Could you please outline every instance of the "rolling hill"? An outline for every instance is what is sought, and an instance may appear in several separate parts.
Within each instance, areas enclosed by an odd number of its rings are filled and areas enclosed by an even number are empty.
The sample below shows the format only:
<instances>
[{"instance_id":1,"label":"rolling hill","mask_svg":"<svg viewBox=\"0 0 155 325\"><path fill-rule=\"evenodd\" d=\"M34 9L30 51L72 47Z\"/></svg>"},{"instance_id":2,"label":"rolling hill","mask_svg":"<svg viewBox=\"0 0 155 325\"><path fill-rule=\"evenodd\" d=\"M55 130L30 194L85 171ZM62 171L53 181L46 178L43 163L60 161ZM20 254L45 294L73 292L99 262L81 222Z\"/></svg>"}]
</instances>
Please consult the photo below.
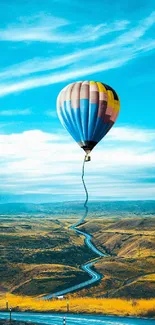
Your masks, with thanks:
<instances>
[{"instance_id":1,"label":"rolling hill","mask_svg":"<svg viewBox=\"0 0 155 325\"><path fill-rule=\"evenodd\" d=\"M155 297L155 218L139 218L135 219L112 220L104 222L99 219L94 221L89 221L80 227L80 229L93 235L93 242L100 250L104 251L109 255L107 258L103 258L97 263L95 265L96 270L100 273L104 275L99 286L85 290L79 294L88 295L89 296L93 295L97 297L106 296L111 297L146 298Z\"/></svg>"},{"instance_id":2,"label":"rolling hill","mask_svg":"<svg viewBox=\"0 0 155 325\"><path fill-rule=\"evenodd\" d=\"M97 256L85 245L83 236L79 235L68 227L77 220L77 216L71 214L64 218L65 214L58 219L55 212L43 216L34 209L34 215L25 213L5 215L1 214L0 223L0 250L1 254L0 267L0 274L1 280L0 293L4 294L8 292L21 295L39 296L45 294L64 289L71 285L77 284L88 279L88 275L79 267L83 264ZM84 289L69 296L105 297L146 298L154 297L155 287L155 218L152 211L151 217L142 213L142 217L128 217L129 209L127 208L128 213L124 213L124 217L118 217L114 216L108 217L101 215L89 218L78 228L93 235L93 241L96 247L100 249L103 253L105 252L109 255L100 259L95 265L95 269L103 276L100 283L89 288ZM19 207L23 210L23 205ZM151 214L151 205L149 212ZM117 207L118 212L120 208Z\"/></svg>"}]
</instances>

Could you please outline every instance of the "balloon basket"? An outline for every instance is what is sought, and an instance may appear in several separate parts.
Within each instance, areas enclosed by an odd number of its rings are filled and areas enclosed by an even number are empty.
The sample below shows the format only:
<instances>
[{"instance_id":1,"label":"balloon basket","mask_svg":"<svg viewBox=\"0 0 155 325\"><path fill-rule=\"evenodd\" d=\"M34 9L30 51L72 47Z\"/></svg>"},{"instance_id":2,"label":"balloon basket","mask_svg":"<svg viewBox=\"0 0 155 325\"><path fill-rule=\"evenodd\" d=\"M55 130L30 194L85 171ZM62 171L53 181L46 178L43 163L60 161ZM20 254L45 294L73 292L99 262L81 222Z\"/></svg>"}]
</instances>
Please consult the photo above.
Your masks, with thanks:
<instances>
[{"instance_id":1,"label":"balloon basket","mask_svg":"<svg viewBox=\"0 0 155 325\"><path fill-rule=\"evenodd\" d=\"M87 162L91 161L91 159L90 155L86 154L85 157L85 162Z\"/></svg>"}]
</instances>

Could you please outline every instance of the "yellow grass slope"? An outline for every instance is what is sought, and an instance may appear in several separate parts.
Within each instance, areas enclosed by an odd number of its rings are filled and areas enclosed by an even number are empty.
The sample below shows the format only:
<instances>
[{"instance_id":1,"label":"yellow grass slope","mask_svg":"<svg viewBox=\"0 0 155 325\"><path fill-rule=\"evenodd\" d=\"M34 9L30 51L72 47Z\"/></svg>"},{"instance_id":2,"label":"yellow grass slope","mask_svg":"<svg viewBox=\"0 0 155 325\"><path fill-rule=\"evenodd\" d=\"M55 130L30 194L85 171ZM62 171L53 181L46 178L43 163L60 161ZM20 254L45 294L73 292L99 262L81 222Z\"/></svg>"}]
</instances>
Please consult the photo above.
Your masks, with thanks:
<instances>
[{"instance_id":1,"label":"yellow grass slope","mask_svg":"<svg viewBox=\"0 0 155 325\"><path fill-rule=\"evenodd\" d=\"M103 298L98 299L94 298L73 298L68 301L64 299L62 300L49 300L51 301L38 300L34 298L27 297L17 296L11 294L7 294L0 298L0 310L4 310L6 305L6 300L12 308L17 309L23 311L51 312L66 312L67 303L69 303L70 312L75 313L89 313L104 314L126 316L140 316L155 317L155 299L151 299L145 300L147 299L132 300Z\"/></svg>"}]
</instances>

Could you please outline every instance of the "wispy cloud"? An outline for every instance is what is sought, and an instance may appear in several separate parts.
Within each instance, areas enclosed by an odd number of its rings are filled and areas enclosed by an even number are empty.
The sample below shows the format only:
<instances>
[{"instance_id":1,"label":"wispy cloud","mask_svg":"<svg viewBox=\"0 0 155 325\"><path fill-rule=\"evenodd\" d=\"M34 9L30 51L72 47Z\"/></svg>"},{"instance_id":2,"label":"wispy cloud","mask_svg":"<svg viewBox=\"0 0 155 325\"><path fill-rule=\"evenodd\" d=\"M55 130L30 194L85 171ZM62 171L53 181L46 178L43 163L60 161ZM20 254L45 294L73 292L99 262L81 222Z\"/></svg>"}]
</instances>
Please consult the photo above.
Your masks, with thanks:
<instances>
[{"instance_id":1,"label":"wispy cloud","mask_svg":"<svg viewBox=\"0 0 155 325\"><path fill-rule=\"evenodd\" d=\"M75 26L79 25L76 22L72 23L64 19L44 14L41 14L34 17L27 19L23 17L16 25L12 24L12 25L0 30L0 40L3 41L19 42L32 41L56 43L64 44L69 43L85 43L99 39L106 34L124 30L128 26L129 22L125 20L112 22L111 24L107 23L96 25L86 25L78 28ZM72 30L74 27L74 33L71 33L69 28L72 24Z\"/></svg>"},{"instance_id":2,"label":"wispy cloud","mask_svg":"<svg viewBox=\"0 0 155 325\"><path fill-rule=\"evenodd\" d=\"M59 69L76 62L77 60L82 58L88 55L90 53L83 51L79 51L74 53L66 55L55 57L57 58L45 58L47 57L41 58L34 58L34 59L19 63L20 64L15 64L6 68L2 70L1 69L0 76L1 80L4 79L11 79L15 77L22 77L26 75L36 74L36 73L53 70Z\"/></svg>"},{"instance_id":3,"label":"wispy cloud","mask_svg":"<svg viewBox=\"0 0 155 325\"><path fill-rule=\"evenodd\" d=\"M111 41L98 46L90 47L71 53L73 54L68 54L54 58L46 58L48 57L40 58L36 58L8 67L0 72L0 78L11 78L17 76L21 76L29 74L43 71L52 70L71 64L75 62L79 59L82 59L90 55L97 53L102 53L103 57L107 55L109 56L109 52L105 52L114 48L120 50L120 46L124 46L126 45L133 44L132 50L136 51L153 49L155 46L155 41L150 39L146 41L144 39L142 43L135 44L135 41L139 40L152 25L155 24L155 11L150 16L142 21L135 27L119 36L115 38ZM124 21L118 21L117 25L121 27L124 23ZM116 32L112 24L111 32ZM99 27L95 26L94 28L96 31ZM57 38L57 43L59 42L59 38ZM88 27L82 27L85 29L89 28ZM79 34L83 36L82 32Z\"/></svg>"},{"instance_id":4,"label":"wispy cloud","mask_svg":"<svg viewBox=\"0 0 155 325\"><path fill-rule=\"evenodd\" d=\"M3 41L17 41L15 42L22 41L43 41L43 39L47 34L47 39L49 34L49 33L56 30L69 24L67 20L60 18L55 17L42 13L39 14L31 17L32 16L26 17L20 17L19 21L15 24L11 24L3 29L0 30L0 40Z\"/></svg>"},{"instance_id":5,"label":"wispy cloud","mask_svg":"<svg viewBox=\"0 0 155 325\"><path fill-rule=\"evenodd\" d=\"M32 113L30 109L29 108L25 109L15 109L1 110L0 112L0 116L4 116L8 117L10 116L12 116L10 117L15 116L30 115Z\"/></svg>"},{"instance_id":6,"label":"wispy cloud","mask_svg":"<svg viewBox=\"0 0 155 325\"><path fill-rule=\"evenodd\" d=\"M81 183L81 168L84 152L72 141L70 137L64 134L51 134L36 130L16 134L5 135L0 135L0 176L1 184L0 189L2 193L7 192L14 194L39 193L58 195L69 195L72 199L75 194L82 198L83 190ZM92 154L92 162L87 165L86 180L89 188L90 194L94 199L99 197L105 192L107 197L116 197L120 198L123 194L130 198L134 196L140 198L151 198L155 190L152 181L148 180L153 178L155 162L155 151L153 145L154 141L152 131L137 129L133 129L129 127L115 128L115 132L111 133L111 137L106 137L94 150ZM124 138L125 133L127 139L132 142L127 147ZM143 141L138 135L143 134Z\"/></svg>"},{"instance_id":7,"label":"wispy cloud","mask_svg":"<svg viewBox=\"0 0 155 325\"><path fill-rule=\"evenodd\" d=\"M124 33L118 39L119 44L132 43L143 36L155 23L155 11L153 11L148 17L144 19L139 22L138 26L135 27L130 29L130 30Z\"/></svg>"},{"instance_id":8,"label":"wispy cloud","mask_svg":"<svg viewBox=\"0 0 155 325\"><path fill-rule=\"evenodd\" d=\"M56 110L52 110L50 109L48 110L47 110L43 113L46 115L52 118L57 118L58 116Z\"/></svg>"},{"instance_id":9,"label":"wispy cloud","mask_svg":"<svg viewBox=\"0 0 155 325\"><path fill-rule=\"evenodd\" d=\"M0 84L1 89L0 90L0 96L4 96L8 94L14 93L25 90L35 88L65 81L70 80L95 73L96 72L107 70L122 66L124 64L132 58L128 56L127 56L120 59L112 60L103 63L99 63L95 65L79 69L68 70L59 74L57 73L45 76L40 77L40 76L32 78L30 78L20 82L16 82L3 84Z\"/></svg>"},{"instance_id":10,"label":"wispy cloud","mask_svg":"<svg viewBox=\"0 0 155 325\"><path fill-rule=\"evenodd\" d=\"M51 58L37 58L16 64L6 68L0 72L1 83L0 86L0 96L4 96L10 94L29 89L46 86L52 84L71 80L88 76L94 73L117 68L122 66L145 52L155 49L155 42L152 38L144 36L155 23L155 12L152 12L150 16L141 21L135 26L115 37L115 28L120 28L120 31L124 29L128 22L122 21L115 22L105 28L101 25L92 27L93 26L86 26L82 27L93 37L93 33L95 33L96 37L102 37L101 30L105 32L107 27L114 36L112 40L97 46L79 49L75 52L69 53L62 56L58 55L54 56ZM69 23L65 20L57 19L53 30L63 26L68 26ZM56 18L49 17L47 20L45 25L42 23L45 29L51 27L51 20ZM72 36L73 37L77 37L75 31ZM83 32L80 31L79 34L83 37ZM67 35L69 40L71 41L71 36ZM59 43L59 38L57 38L57 43ZM89 39L88 34L86 39ZM34 25L33 28L37 28ZM22 38L22 32L20 32Z\"/></svg>"},{"instance_id":11,"label":"wispy cloud","mask_svg":"<svg viewBox=\"0 0 155 325\"><path fill-rule=\"evenodd\" d=\"M23 42L28 41L32 42L33 41L59 43L65 44L68 43L85 43L95 41L107 34L125 30L129 26L130 22L126 20L122 20L113 22L96 25L87 25L77 28L76 27L77 23L72 23L64 19L44 14L41 14L27 19L26 17L20 18L20 21L15 25L13 24L5 28L0 30L0 41ZM117 41L119 44L132 42L143 36L148 29L152 27L155 22L155 12L152 12L151 15L142 21L137 26L133 28L129 31L120 36ZM70 33L69 27L74 28L74 33Z\"/></svg>"}]
</instances>

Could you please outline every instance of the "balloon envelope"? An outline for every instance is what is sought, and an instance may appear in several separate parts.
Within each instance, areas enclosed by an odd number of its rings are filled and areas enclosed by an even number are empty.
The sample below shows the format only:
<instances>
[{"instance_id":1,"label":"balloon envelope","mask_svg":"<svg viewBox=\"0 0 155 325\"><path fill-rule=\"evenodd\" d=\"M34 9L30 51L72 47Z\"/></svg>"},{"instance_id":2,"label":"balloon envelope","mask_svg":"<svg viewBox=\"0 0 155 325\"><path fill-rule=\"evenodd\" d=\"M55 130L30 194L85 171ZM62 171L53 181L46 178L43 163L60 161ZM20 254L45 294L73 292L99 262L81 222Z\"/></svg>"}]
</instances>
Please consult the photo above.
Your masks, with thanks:
<instances>
[{"instance_id":1,"label":"balloon envelope","mask_svg":"<svg viewBox=\"0 0 155 325\"><path fill-rule=\"evenodd\" d=\"M89 153L95 146L107 133L111 128L115 122L117 118L120 108L120 102L117 93L109 86L100 82L90 81L78 81L70 84L64 88L62 90L59 94L57 100L57 110L59 118L61 122L75 140L85 152Z\"/></svg>"}]
</instances>

